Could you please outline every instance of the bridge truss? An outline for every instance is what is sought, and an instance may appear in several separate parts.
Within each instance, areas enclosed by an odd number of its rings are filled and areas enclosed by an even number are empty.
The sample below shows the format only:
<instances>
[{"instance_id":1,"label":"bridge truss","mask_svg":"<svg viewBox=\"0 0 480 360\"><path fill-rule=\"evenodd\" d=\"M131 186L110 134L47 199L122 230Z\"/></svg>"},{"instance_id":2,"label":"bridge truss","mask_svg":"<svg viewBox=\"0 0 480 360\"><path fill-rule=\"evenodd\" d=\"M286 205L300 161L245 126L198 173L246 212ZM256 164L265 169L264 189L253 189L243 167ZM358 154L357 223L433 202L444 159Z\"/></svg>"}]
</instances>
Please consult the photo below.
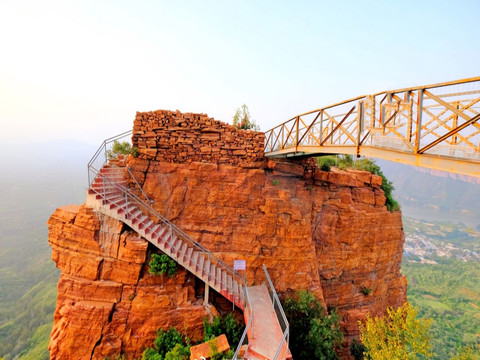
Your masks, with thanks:
<instances>
[{"instance_id":1,"label":"bridge truss","mask_svg":"<svg viewBox=\"0 0 480 360\"><path fill-rule=\"evenodd\" d=\"M289 120L265 132L265 155L271 157L284 156L310 156L324 154L347 154L385 159L402 163L468 175L480 176L480 77L472 78L437 84L389 91L358 97L295 116Z\"/></svg>"}]
</instances>

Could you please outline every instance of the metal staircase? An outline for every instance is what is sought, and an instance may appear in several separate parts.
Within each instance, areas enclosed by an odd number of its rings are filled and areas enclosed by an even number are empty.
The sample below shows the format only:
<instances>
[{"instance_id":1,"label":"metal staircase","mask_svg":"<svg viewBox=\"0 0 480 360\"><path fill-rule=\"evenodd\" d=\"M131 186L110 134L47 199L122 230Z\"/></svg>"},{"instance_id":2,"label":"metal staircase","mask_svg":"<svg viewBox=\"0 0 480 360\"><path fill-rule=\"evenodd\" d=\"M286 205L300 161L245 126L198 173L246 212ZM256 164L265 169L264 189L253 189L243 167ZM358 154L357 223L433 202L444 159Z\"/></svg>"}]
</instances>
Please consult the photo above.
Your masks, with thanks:
<instances>
[{"instance_id":1,"label":"metal staircase","mask_svg":"<svg viewBox=\"0 0 480 360\"><path fill-rule=\"evenodd\" d=\"M112 156L111 145L131 135L130 131L104 141L91 160L88 165L89 188L87 192L86 205L103 214L123 222L206 284L206 292L209 286L214 289L234 304L243 310L246 326L233 358L234 360L242 358L251 359L267 359L276 360L291 358L288 348L288 324L282 310L283 317L281 326L276 316L270 318L266 323L262 322L263 327L269 329L277 329L277 335L272 337L268 330L257 333L255 324L253 308L245 278L171 222L153 208L150 201L130 171L125 165L125 158L121 156ZM264 266L266 277L273 292L271 298L267 297L260 300L264 305L269 303L273 311L277 311L281 305ZM275 351L270 351L266 354L254 352L257 343L271 342ZM142 200L128 185L129 176L133 178L133 182L139 189L139 193L148 200ZM243 357L239 356L243 349Z\"/></svg>"},{"instance_id":2,"label":"metal staircase","mask_svg":"<svg viewBox=\"0 0 480 360\"><path fill-rule=\"evenodd\" d=\"M149 205L127 188L127 182L125 176L126 168L117 166L105 165L98 173L88 190L87 205L111 217L123 222L189 271L243 310L245 306L246 297L245 292L246 288L244 277L239 274L172 223L165 218Z\"/></svg>"}]
</instances>

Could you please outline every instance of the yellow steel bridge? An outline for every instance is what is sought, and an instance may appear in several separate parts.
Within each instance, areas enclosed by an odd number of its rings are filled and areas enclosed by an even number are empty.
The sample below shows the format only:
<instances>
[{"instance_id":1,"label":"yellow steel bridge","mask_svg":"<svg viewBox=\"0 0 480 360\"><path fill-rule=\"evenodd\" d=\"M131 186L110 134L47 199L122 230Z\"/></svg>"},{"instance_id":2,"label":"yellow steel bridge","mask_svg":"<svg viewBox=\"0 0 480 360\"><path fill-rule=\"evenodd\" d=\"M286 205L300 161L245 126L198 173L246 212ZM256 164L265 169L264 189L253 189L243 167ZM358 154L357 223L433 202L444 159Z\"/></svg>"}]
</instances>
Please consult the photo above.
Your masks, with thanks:
<instances>
[{"instance_id":1,"label":"yellow steel bridge","mask_svg":"<svg viewBox=\"0 0 480 360\"><path fill-rule=\"evenodd\" d=\"M480 177L480 76L451 82L387 91L370 95L361 96L295 116L289 120L265 132L265 155L270 157L301 156L311 156L325 154L347 154L385 159L402 163Z\"/></svg>"}]
</instances>

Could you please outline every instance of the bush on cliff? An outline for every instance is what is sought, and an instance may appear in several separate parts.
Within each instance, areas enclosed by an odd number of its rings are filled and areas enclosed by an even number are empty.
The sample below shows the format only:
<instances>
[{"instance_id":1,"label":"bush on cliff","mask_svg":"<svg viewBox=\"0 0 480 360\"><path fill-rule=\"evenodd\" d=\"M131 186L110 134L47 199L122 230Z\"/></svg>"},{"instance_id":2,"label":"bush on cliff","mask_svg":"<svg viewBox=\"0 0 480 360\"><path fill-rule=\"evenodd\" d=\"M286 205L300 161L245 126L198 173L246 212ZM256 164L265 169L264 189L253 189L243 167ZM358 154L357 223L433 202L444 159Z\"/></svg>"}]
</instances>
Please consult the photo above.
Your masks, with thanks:
<instances>
[{"instance_id":1,"label":"bush on cliff","mask_svg":"<svg viewBox=\"0 0 480 360\"><path fill-rule=\"evenodd\" d=\"M131 153L132 152L132 148L129 142L120 142L116 140L115 140L111 149L107 151L107 155L108 159L113 159L117 157L119 155L127 155Z\"/></svg>"},{"instance_id":2,"label":"bush on cliff","mask_svg":"<svg viewBox=\"0 0 480 360\"><path fill-rule=\"evenodd\" d=\"M208 341L223 334L226 336L229 343L231 347L235 347L239 343L240 339L245 327L243 323L241 323L235 319L232 313L228 313L223 319L217 316L214 318L213 322L209 322L205 317L203 322L204 330L204 340Z\"/></svg>"},{"instance_id":3,"label":"bush on cliff","mask_svg":"<svg viewBox=\"0 0 480 360\"><path fill-rule=\"evenodd\" d=\"M244 104L240 107L242 108L237 108L233 118L233 125L238 129L249 130L253 130L258 131L259 127L256 123L254 119L252 119L247 106Z\"/></svg>"},{"instance_id":4,"label":"bush on cliff","mask_svg":"<svg viewBox=\"0 0 480 360\"><path fill-rule=\"evenodd\" d=\"M157 337L154 341L154 348L148 348L144 350L141 360L187 360L190 354L189 345L189 339L187 338L183 339L181 334L175 328L171 327L169 330L165 331L162 329L157 330Z\"/></svg>"},{"instance_id":5,"label":"bush on cliff","mask_svg":"<svg viewBox=\"0 0 480 360\"><path fill-rule=\"evenodd\" d=\"M162 275L166 273L170 278L174 276L177 270L177 263L166 254L152 254L151 259L149 263L149 273L155 275Z\"/></svg>"},{"instance_id":6,"label":"bush on cliff","mask_svg":"<svg viewBox=\"0 0 480 360\"><path fill-rule=\"evenodd\" d=\"M327 314L319 300L315 297L313 293L306 291L298 291L295 295L286 299L283 303L284 310L290 325L290 350L294 359L299 360L304 360L320 359L324 360L333 359L338 359L335 348L341 346L343 338L343 334L340 329L339 324L340 317L334 310Z\"/></svg>"}]
</instances>

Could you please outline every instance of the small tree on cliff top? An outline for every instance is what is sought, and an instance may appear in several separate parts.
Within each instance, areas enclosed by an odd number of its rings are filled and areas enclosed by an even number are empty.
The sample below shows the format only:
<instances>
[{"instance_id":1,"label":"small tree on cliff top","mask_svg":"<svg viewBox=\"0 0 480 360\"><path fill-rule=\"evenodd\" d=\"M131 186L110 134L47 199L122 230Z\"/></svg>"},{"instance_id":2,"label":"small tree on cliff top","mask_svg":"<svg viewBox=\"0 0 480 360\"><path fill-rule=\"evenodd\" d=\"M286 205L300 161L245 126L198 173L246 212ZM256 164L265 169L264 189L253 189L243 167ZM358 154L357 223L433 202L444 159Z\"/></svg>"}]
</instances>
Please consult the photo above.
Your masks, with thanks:
<instances>
[{"instance_id":1,"label":"small tree on cliff top","mask_svg":"<svg viewBox=\"0 0 480 360\"><path fill-rule=\"evenodd\" d=\"M233 117L233 124L236 128L240 129L249 130L249 129L258 131L259 130L259 126L257 126L255 120L252 119L247 106L244 104L239 108L237 108L234 116Z\"/></svg>"},{"instance_id":2,"label":"small tree on cliff top","mask_svg":"<svg viewBox=\"0 0 480 360\"><path fill-rule=\"evenodd\" d=\"M368 315L365 323L359 323L360 334L360 338L366 349L365 354L368 359L375 360L404 360L427 359L432 357L429 331L431 320L417 319L417 310L408 303L406 303L396 310L389 308L385 317L379 318L377 317L373 318Z\"/></svg>"}]
</instances>

